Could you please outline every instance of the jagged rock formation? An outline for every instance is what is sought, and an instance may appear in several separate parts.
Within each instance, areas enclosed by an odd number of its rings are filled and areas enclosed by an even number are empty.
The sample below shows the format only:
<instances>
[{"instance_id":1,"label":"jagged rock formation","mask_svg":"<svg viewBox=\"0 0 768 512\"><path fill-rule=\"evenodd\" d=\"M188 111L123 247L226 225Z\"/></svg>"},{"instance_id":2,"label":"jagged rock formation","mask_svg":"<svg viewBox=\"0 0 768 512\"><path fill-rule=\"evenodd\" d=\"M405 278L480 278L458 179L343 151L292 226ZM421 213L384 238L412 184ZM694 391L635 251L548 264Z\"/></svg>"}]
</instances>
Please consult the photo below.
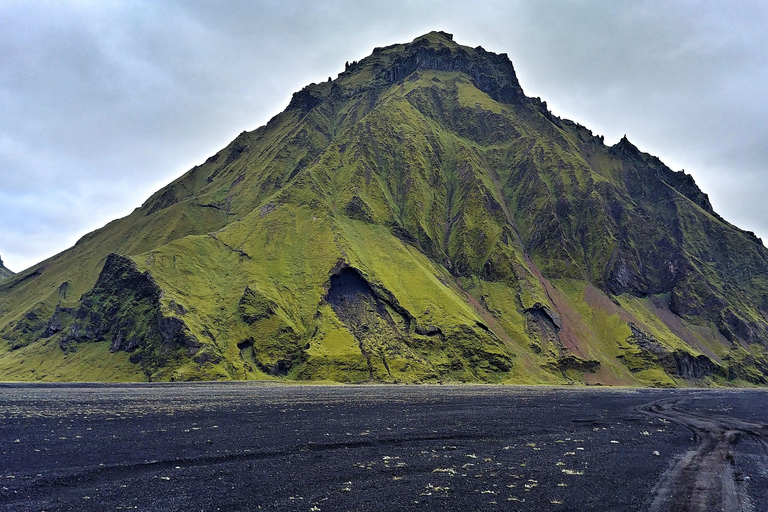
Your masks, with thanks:
<instances>
[{"instance_id":1,"label":"jagged rock formation","mask_svg":"<svg viewBox=\"0 0 768 512\"><path fill-rule=\"evenodd\" d=\"M287 109L254 132L243 132L230 145L152 196L136 212L82 238L72 249L0 283L0 372L20 379L317 379L339 381L454 381L627 384L668 386L686 384L762 384L768 377L768 252L760 240L721 219L690 175L674 171L624 138L612 147L579 124L553 116L540 99L525 97L508 57L456 44L448 33L432 32L409 43L374 49L372 56L350 64L335 80L311 85L294 94Z\"/></svg>"},{"instance_id":2,"label":"jagged rock formation","mask_svg":"<svg viewBox=\"0 0 768 512\"><path fill-rule=\"evenodd\" d=\"M1 258L0 259L0 280L10 277L14 275L14 273L5 267Z\"/></svg>"}]
</instances>

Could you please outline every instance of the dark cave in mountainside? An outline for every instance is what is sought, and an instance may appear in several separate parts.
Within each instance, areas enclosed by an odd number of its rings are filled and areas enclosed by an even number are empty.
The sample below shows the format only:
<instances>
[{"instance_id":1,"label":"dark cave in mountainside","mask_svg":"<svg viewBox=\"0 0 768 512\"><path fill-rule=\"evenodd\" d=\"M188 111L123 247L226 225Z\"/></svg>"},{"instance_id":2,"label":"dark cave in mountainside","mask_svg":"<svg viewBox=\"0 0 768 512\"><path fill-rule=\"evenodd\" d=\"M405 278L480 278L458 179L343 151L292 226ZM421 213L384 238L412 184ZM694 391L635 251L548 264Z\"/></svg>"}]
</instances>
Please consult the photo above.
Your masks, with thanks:
<instances>
[{"instance_id":1,"label":"dark cave in mountainside","mask_svg":"<svg viewBox=\"0 0 768 512\"><path fill-rule=\"evenodd\" d=\"M327 301L337 313L341 310L348 308L350 305L370 298L377 303L373 290L367 282L360 274L351 268L348 267L343 269L337 274L331 276L331 286L326 297Z\"/></svg>"}]
</instances>

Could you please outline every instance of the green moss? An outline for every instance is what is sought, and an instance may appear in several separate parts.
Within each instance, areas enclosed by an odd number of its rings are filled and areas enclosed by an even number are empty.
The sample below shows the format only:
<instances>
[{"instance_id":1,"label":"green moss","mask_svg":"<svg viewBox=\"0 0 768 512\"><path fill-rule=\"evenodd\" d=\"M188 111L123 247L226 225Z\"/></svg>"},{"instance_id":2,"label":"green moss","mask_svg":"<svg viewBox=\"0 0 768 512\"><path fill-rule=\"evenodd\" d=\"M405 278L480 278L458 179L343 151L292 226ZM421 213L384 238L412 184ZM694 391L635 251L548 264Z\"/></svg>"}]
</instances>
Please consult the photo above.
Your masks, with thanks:
<instances>
[{"instance_id":1,"label":"green moss","mask_svg":"<svg viewBox=\"0 0 768 512\"><path fill-rule=\"evenodd\" d=\"M639 381L648 386L653 387L669 388L678 386L678 383L674 380L662 370L658 368L648 369L640 371L637 375Z\"/></svg>"},{"instance_id":2,"label":"green moss","mask_svg":"<svg viewBox=\"0 0 768 512\"><path fill-rule=\"evenodd\" d=\"M768 358L764 347L757 345L752 345L748 351L742 347L738 347L731 350L723 359L727 369L727 379L733 381L743 381L752 384L765 384L767 380L765 375L761 369L768 368Z\"/></svg>"},{"instance_id":3,"label":"green moss","mask_svg":"<svg viewBox=\"0 0 768 512\"><path fill-rule=\"evenodd\" d=\"M0 373L3 381L69 381L138 382L147 380L140 367L129 362L129 354L123 352L113 353L109 351L109 343L105 342L80 345L75 351L63 352L55 341L49 340L15 350L0 349Z\"/></svg>"},{"instance_id":4,"label":"green moss","mask_svg":"<svg viewBox=\"0 0 768 512\"><path fill-rule=\"evenodd\" d=\"M370 375L366 359L360 350L359 343L354 337L341 323L327 304L319 308L320 320L317 333L314 335L306 352L306 362L295 372L295 377L302 380L326 380L338 382L358 382L368 380Z\"/></svg>"},{"instance_id":5,"label":"green moss","mask_svg":"<svg viewBox=\"0 0 768 512\"><path fill-rule=\"evenodd\" d=\"M277 306L276 304L265 297L257 291L251 289L250 287L246 286L245 290L238 304L238 311L241 319L246 323L250 325L259 320L268 318L274 314Z\"/></svg>"}]
</instances>

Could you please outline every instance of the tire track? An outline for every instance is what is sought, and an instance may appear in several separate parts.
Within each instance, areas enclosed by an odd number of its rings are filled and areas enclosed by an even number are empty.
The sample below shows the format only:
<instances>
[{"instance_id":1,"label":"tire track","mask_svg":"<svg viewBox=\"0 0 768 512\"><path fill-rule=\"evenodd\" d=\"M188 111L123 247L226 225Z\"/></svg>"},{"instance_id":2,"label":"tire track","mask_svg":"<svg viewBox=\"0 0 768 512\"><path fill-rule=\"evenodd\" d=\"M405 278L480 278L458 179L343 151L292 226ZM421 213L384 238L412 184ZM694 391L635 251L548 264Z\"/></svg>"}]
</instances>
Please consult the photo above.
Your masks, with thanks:
<instances>
[{"instance_id":1,"label":"tire track","mask_svg":"<svg viewBox=\"0 0 768 512\"><path fill-rule=\"evenodd\" d=\"M339 450L350 450L362 452L375 447L399 446L429 442L461 441L474 438L470 435L443 435L387 438L360 441L329 443L318 443L310 442L285 449L255 451L159 460L103 466L75 468L43 478L36 478L30 485L35 487L46 486L58 486L67 487L80 486L88 482L96 482L103 484L149 473L156 473L171 469L222 465L232 463L286 458L292 455Z\"/></svg>"},{"instance_id":2,"label":"tire track","mask_svg":"<svg viewBox=\"0 0 768 512\"><path fill-rule=\"evenodd\" d=\"M734 451L739 442L746 439L759 444L763 448L764 456L768 456L768 425L717 415L706 415L680 408L681 398L667 398L639 406L638 410L648 415L663 419L687 427L694 435L695 446L681 457L662 476L654 490L654 499L649 509L650 512L698 512L721 511L745 512L754 510L747 489L746 481L741 477L741 472L736 466Z\"/></svg>"}]
</instances>

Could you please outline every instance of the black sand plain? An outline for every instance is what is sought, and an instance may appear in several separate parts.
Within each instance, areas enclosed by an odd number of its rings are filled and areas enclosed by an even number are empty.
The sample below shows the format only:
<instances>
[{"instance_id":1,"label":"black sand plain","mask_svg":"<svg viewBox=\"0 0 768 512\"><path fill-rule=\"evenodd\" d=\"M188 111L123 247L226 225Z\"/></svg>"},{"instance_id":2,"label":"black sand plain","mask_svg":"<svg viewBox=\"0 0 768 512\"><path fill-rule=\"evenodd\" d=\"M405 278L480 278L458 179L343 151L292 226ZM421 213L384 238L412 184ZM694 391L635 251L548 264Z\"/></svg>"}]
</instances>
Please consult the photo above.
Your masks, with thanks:
<instances>
[{"instance_id":1,"label":"black sand plain","mask_svg":"<svg viewBox=\"0 0 768 512\"><path fill-rule=\"evenodd\" d=\"M95 511L118 510L163 511L495 511L500 510L565 511L768 510L768 393L758 390L669 390L472 386L304 386L243 383L86 385L0 385L0 511Z\"/></svg>"}]
</instances>

